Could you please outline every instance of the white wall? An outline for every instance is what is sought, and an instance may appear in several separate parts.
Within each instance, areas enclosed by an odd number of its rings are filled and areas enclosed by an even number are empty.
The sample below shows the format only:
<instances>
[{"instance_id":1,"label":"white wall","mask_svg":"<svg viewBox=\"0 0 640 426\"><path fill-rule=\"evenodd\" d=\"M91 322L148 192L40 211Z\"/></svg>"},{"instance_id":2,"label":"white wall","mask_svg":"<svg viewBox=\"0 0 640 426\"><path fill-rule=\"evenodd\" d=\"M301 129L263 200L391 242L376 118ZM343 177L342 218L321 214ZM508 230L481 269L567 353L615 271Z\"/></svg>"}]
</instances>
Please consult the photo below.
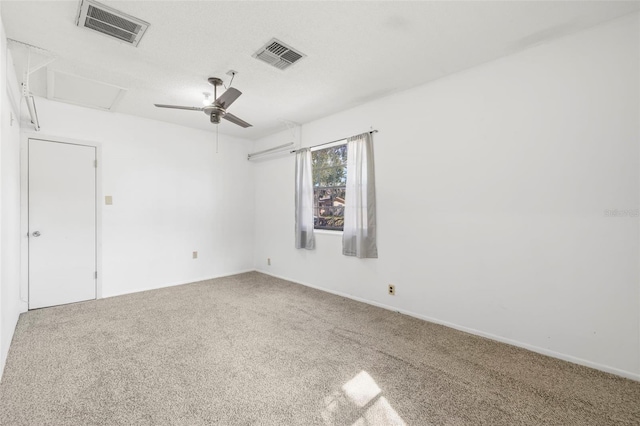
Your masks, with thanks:
<instances>
[{"instance_id":1,"label":"white wall","mask_svg":"<svg viewBox=\"0 0 640 426\"><path fill-rule=\"evenodd\" d=\"M218 155L216 151L215 133L198 130L156 121L80 107L36 98L37 107L42 129L38 137L68 138L101 143L100 171L102 179L102 194L113 196L113 205L102 205L102 293L104 297L196 281L253 269L254 180L251 166L246 159L251 143L220 135ZM198 259L192 259L192 251L198 251Z\"/></svg>"},{"instance_id":2,"label":"white wall","mask_svg":"<svg viewBox=\"0 0 640 426\"><path fill-rule=\"evenodd\" d=\"M20 311L20 155L20 146L18 114L19 90L10 53L7 49L7 43L3 27L0 21L0 100L0 377L3 370L11 341Z\"/></svg>"},{"instance_id":3,"label":"white wall","mask_svg":"<svg viewBox=\"0 0 640 426\"><path fill-rule=\"evenodd\" d=\"M1 279L1 275L4 270L1 259L2 255L2 248L0 243L0 373L4 371L6 355L3 349L3 340L6 338L4 329L5 323L3 319L5 312L3 308L4 299L2 296L4 285ZM4 26L2 21L0 18L0 93L4 93L3 88L6 84L6 71L6 42L6 36L4 32ZM2 213L2 206L5 204L2 202L3 192L0 184L0 241L2 240L3 234L1 225ZM1 178L2 166L1 167L2 158L1 145L4 140L2 136L2 131L4 127L4 126L0 117L0 175ZM2 107L2 103L0 100L0 116L1 116L4 111ZM0 11L2 5L0 3Z\"/></svg>"},{"instance_id":4,"label":"white wall","mask_svg":"<svg viewBox=\"0 0 640 426\"><path fill-rule=\"evenodd\" d=\"M363 260L341 256L341 237L319 232L315 251L294 250L293 184L294 158L286 154L255 163L256 207L255 267L262 271L583 364L640 379L639 217L605 217L605 209L638 209L640 183L639 20L636 14L522 52L410 90L301 126L302 146L309 146L378 128L374 139L377 181L379 253L378 260ZM285 132L256 142L255 151L288 142L292 137ZM386 295L387 283L395 283L397 296Z\"/></svg>"}]
</instances>

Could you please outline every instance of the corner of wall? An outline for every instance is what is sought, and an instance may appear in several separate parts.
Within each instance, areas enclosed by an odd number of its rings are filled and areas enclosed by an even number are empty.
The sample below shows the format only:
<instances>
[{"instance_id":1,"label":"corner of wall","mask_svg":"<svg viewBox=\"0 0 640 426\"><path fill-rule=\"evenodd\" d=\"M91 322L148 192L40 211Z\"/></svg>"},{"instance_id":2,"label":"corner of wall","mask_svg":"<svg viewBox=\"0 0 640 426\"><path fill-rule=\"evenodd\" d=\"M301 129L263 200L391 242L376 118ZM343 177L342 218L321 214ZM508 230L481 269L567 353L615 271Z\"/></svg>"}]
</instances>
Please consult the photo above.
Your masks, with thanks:
<instances>
[{"instance_id":1,"label":"corner of wall","mask_svg":"<svg viewBox=\"0 0 640 426\"><path fill-rule=\"evenodd\" d=\"M3 24L0 18L0 346L0 374L3 372L12 339L19 317L27 308L20 295L21 263L20 237L21 233L21 193L20 122L19 111L20 91L10 52L7 47L7 40Z\"/></svg>"}]
</instances>

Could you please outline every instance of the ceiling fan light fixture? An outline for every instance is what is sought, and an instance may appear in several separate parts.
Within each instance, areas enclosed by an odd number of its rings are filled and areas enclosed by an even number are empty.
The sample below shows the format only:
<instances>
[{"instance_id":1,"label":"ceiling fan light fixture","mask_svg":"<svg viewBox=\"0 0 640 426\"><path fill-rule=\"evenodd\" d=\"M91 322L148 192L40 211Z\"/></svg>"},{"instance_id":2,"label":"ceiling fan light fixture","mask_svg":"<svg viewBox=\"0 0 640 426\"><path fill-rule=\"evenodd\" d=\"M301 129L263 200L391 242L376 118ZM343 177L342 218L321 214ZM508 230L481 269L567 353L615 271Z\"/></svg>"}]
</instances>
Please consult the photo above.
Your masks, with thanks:
<instances>
[{"instance_id":1,"label":"ceiling fan light fixture","mask_svg":"<svg viewBox=\"0 0 640 426\"><path fill-rule=\"evenodd\" d=\"M211 94L207 92L203 92L204 98L202 102L203 106L207 106L211 104L210 95Z\"/></svg>"}]
</instances>

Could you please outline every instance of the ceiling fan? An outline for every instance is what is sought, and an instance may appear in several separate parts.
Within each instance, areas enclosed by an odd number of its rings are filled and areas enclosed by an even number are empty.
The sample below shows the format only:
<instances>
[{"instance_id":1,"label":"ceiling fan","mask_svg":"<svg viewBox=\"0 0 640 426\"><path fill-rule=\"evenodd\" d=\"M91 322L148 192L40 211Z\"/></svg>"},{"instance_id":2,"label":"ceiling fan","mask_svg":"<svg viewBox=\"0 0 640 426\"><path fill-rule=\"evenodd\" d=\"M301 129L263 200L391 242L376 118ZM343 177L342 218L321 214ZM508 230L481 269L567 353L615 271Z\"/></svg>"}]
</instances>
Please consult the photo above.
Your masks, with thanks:
<instances>
[{"instance_id":1,"label":"ceiling fan","mask_svg":"<svg viewBox=\"0 0 640 426\"><path fill-rule=\"evenodd\" d=\"M231 87L224 92L220 97L217 97L217 87L222 85L223 81L220 79L215 77L207 78L209 83L214 86L214 99L210 104L203 107L194 107L159 104L154 104L156 107L197 111L202 111L210 117L210 121L215 124L219 124L221 119L222 118L244 128L251 127L252 125L234 115L227 112L227 108L243 93L238 90Z\"/></svg>"}]
</instances>

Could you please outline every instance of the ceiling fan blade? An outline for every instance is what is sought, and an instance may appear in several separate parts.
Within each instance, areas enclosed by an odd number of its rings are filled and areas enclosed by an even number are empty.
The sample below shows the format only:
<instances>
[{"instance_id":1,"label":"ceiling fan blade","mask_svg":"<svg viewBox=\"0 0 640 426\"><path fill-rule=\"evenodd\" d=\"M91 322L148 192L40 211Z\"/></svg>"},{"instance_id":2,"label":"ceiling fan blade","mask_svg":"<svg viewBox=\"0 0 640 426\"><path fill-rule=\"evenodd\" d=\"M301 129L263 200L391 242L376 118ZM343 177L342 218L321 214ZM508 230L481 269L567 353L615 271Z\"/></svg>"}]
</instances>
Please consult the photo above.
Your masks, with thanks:
<instances>
[{"instance_id":1,"label":"ceiling fan blade","mask_svg":"<svg viewBox=\"0 0 640 426\"><path fill-rule=\"evenodd\" d=\"M199 111L203 111L203 108L199 107L179 106L175 105L155 104L154 104L156 107L163 108L177 109L188 110Z\"/></svg>"},{"instance_id":2,"label":"ceiling fan blade","mask_svg":"<svg viewBox=\"0 0 640 426\"><path fill-rule=\"evenodd\" d=\"M228 113L227 113L222 117L225 119L244 128L251 127L252 125L239 118L232 114Z\"/></svg>"},{"instance_id":3,"label":"ceiling fan blade","mask_svg":"<svg viewBox=\"0 0 640 426\"><path fill-rule=\"evenodd\" d=\"M221 95L215 100L215 104L223 108L226 109L243 93L238 90L234 88L229 88Z\"/></svg>"}]
</instances>

